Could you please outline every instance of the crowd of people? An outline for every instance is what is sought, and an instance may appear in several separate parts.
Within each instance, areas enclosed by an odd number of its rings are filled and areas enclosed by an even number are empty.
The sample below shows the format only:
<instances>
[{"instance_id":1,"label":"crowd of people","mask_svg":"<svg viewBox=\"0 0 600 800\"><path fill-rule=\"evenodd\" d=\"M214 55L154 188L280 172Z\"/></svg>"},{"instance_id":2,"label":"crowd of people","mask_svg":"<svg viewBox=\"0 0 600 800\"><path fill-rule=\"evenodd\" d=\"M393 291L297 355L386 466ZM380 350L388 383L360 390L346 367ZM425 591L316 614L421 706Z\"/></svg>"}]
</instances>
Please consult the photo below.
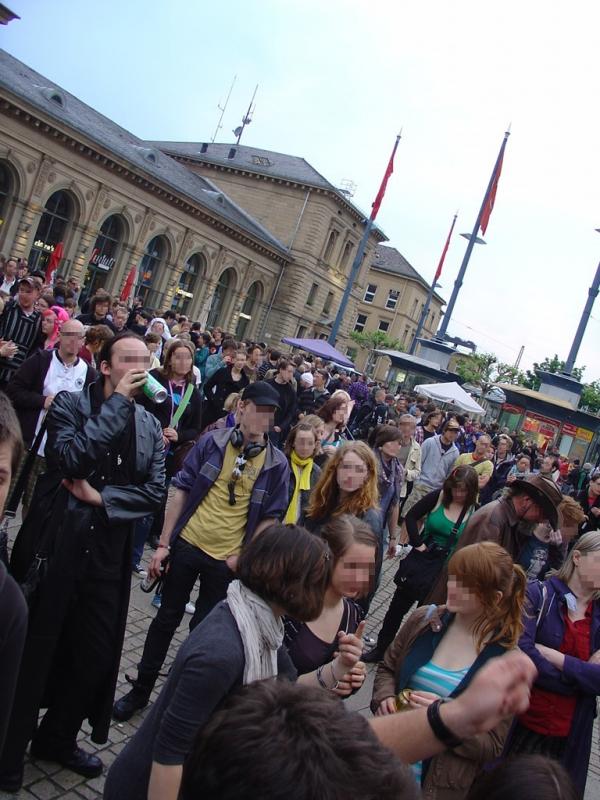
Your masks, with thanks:
<instances>
[{"instance_id":1,"label":"crowd of people","mask_svg":"<svg viewBox=\"0 0 600 800\"><path fill-rule=\"evenodd\" d=\"M442 408L413 393L396 392L309 354L292 354L203 326L170 309L159 316L136 297L130 306L100 290L86 298L73 278L45 284L45 276L10 258L2 266L0 333L0 504L12 516L22 502L22 522L11 548L5 540L0 561L0 790L20 791L26 751L91 779L104 771L101 758L79 746L81 726L88 719L93 742L105 743L113 720L124 723L150 704L179 624L189 613L189 636L179 649L155 700L108 772L103 793L107 800L175 800L181 798L417 798L419 793L442 800L525 797L536 774L548 800L583 797L600 679L600 471L565 460L550 446L541 451L519 435ZM155 606L136 675L126 675L130 690L115 698L132 582L148 593L149 612ZM376 639L364 633L386 560L396 559L395 589ZM368 663L377 663L369 720L347 710L343 701L364 687Z\"/></svg>"}]
</instances>

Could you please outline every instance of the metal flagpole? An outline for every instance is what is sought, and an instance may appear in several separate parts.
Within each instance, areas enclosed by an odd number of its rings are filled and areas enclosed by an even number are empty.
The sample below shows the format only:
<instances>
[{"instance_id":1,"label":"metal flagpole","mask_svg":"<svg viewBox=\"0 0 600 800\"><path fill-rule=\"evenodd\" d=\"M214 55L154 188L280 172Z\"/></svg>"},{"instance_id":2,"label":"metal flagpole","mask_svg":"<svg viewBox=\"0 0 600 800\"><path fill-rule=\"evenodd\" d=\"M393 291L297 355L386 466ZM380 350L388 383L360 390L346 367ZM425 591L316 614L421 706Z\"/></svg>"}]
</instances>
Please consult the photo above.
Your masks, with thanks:
<instances>
[{"instance_id":1,"label":"metal flagpole","mask_svg":"<svg viewBox=\"0 0 600 800\"><path fill-rule=\"evenodd\" d=\"M429 312L431 302L435 289L439 284L437 279L441 273L441 270L457 218L457 214L455 214L453 220L438 267L428 293L427 298L420 317L418 325L409 350L409 354L413 355Z\"/></svg>"},{"instance_id":2,"label":"metal flagpole","mask_svg":"<svg viewBox=\"0 0 600 800\"><path fill-rule=\"evenodd\" d=\"M563 372L566 374L571 375L587 325L594 303L595 299L599 292L600 284L600 264L599 262L593 282L588 291L588 296L577 330Z\"/></svg>"},{"instance_id":3,"label":"metal flagpole","mask_svg":"<svg viewBox=\"0 0 600 800\"><path fill-rule=\"evenodd\" d=\"M340 325L347 307L350 296L354 283L358 276L368 241L369 236L382 199L387 180L391 172L390 170L401 135L399 134L396 139L387 170L372 209L370 217L366 222L365 230L356 253L344 292L328 339L328 343L334 346L339 332Z\"/></svg>"},{"instance_id":4,"label":"metal flagpole","mask_svg":"<svg viewBox=\"0 0 600 800\"><path fill-rule=\"evenodd\" d=\"M484 198L465 252L457 278L454 285L453 291L445 312L439 329L436 338L442 341L445 336L464 277L481 224L482 217L485 210L497 175L497 171L503 157L506 143L511 131L506 130L505 134Z\"/></svg>"}]
</instances>

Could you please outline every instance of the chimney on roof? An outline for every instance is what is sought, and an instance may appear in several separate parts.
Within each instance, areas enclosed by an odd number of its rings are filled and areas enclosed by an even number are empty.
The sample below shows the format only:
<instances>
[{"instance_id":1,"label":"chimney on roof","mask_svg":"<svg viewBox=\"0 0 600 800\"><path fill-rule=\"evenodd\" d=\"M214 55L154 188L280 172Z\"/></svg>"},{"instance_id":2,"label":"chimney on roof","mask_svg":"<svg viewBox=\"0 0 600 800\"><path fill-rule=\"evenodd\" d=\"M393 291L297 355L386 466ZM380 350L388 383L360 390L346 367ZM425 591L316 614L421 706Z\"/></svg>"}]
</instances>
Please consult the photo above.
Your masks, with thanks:
<instances>
[{"instance_id":1,"label":"chimney on roof","mask_svg":"<svg viewBox=\"0 0 600 800\"><path fill-rule=\"evenodd\" d=\"M228 159L232 159L235 157L236 153L236 149L235 147L231 147L228 154Z\"/></svg>"},{"instance_id":2,"label":"chimney on roof","mask_svg":"<svg viewBox=\"0 0 600 800\"><path fill-rule=\"evenodd\" d=\"M208 143L202 143L200 150L201 153L206 153L208 149Z\"/></svg>"}]
</instances>

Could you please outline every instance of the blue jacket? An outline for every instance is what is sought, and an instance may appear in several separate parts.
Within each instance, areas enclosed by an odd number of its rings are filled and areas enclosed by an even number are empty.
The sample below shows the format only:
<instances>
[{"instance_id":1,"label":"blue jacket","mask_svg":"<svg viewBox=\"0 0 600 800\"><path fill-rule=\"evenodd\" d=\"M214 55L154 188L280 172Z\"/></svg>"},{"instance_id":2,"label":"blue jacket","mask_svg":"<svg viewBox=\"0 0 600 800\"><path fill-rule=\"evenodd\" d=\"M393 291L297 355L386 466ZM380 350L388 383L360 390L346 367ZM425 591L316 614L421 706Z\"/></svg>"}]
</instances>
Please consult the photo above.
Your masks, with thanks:
<instances>
[{"instance_id":1,"label":"blue jacket","mask_svg":"<svg viewBox=\"0 0 600 800\"><path fill-rule=\"evenodd\" d=\"M528 611L524 620L525 629L519 642L520 649L531 658L538 670L535 686L564 695L577 695L577 702L564 760L564 764L583 796L591 747L593 721L596 715L596 696L600 694L600 665L586 662L572 656L565 656L564 667L562 671L555 667L541 655L535 646L536 642L558 650L564 638L565 627L566 597L570 590L558 577L552 577L543 583L535 581L530 582L527 589ZM590 655L600 648L600 604L596 599L593 604L590 639ZM538 626L537 619L543 604L544 608ZM543 589L544 584L546 588L546 599L543 603ZM507 750L511 749L508 741Z\"/></svg>"},{"instance_id":2,"label":"blue jacket","mask_svg":"<svg viewBox=\"0 0 600 800\"><path fill-rule=\"evenodd\" d=\"M171 535L171 544L175 541L220 474L223 463L225 450L231 436L231 428L210 431L203 435L190 451L181 470L173 479L172 485L188 494L188 499ZM250 499L249 510L244 541L252 537L259 522L267 518L281 519L287 510L288 501L289 467L284 453L267 443L265 462L254 484Z\"/></svg>"}]
</instances>

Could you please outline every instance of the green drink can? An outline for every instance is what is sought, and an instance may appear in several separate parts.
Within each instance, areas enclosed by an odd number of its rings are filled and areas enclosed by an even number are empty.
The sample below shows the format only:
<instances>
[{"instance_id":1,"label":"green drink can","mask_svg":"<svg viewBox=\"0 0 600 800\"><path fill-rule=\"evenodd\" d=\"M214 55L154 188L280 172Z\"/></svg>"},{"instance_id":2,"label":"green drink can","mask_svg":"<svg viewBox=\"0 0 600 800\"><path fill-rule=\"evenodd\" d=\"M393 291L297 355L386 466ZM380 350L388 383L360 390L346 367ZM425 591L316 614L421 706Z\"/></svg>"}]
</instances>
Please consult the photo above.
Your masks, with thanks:
<instances>
[{"instance_id":1,"label":"green drink can","mask_svg":"<svg viewBox=\"0 0 600 800\"><path fill-rule=\"evenodd\" d=\"M163 403L167 397L167 390L162 385L162 384L149 374L147 374L146 382L143 387L143 393L157 404Z\"/></svg>"}]
</instances>

